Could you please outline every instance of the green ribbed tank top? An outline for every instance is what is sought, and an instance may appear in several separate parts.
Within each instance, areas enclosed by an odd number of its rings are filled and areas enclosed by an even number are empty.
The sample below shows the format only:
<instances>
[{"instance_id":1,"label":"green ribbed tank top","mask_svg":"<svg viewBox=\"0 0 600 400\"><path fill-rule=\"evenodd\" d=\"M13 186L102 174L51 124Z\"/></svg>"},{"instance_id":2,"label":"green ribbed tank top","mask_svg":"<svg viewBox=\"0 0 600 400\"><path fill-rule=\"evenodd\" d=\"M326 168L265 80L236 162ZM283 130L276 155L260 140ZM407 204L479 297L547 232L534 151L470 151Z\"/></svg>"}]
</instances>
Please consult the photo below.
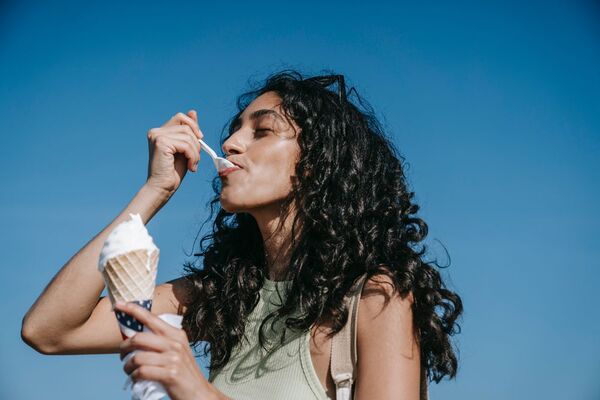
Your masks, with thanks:
<instances>
[{"instance_id":1,"label":"green ribbed tank top","mask_svg":"<svg viewBox=\"0 0 600 400\"><path fill-rule=\"evenodd\" d=\"M235 400L258 400L303 399L330 400L323 387L313 366L310 351L310 330L299 333L287 329L284 345L280 344L280 335L285 326L284 321L278 321L274 326L275 332L270 328L272 320L267 322L263 331L269 341L267 348L272 350L270 354L259 345L258 330L263 319L270 313L282 305L286 293L292 281L273 281L266 278L260 292L260 298L258 304L248 317L245 333L248 340L243 340L234 348L230 359L224 367L209 374L209 382L226 395Z\"/></svg>"}]
</instances>

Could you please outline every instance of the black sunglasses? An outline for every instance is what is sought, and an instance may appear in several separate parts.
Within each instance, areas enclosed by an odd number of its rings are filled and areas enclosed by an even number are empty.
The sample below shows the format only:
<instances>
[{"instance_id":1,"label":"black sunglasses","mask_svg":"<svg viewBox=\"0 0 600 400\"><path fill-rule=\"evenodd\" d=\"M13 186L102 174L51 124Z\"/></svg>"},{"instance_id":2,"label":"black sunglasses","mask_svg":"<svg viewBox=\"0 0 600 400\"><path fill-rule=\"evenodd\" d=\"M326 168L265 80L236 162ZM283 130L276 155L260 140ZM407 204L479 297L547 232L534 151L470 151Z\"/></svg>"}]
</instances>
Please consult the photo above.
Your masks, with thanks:
<instances>
[{"instance_id":1,"label":"black sunglasses","mask_svg":"<svg viewBox=\"0 0 600 400\"><path fill-rule=\"evenodd\" d=\"M343 109L346 99L346 93L345 80L343 75L323 75L321 76L317 76L311 77L306 79L306 81L314 82L324 87L327 87L337 82L338 97L340 104Z\"/></svg>"},{"instance_id":2,"label":"black sunglasses","mask_svg":"<svg viewBox=\"0 0 600 400\"><path fill-rule=\"evenodd\" d=\"M333 74L335 75L328 75L316 76L305 79L308 81L314 82L324 87L327 87L337 82L337 88L339 104L341 108L342 114L342 129L343 135L345 138L346 128L346 102L347 104L346 91L345 80L343 75ZM354 89L352 87L351 91Z\"/></svg>"}]
</instances>

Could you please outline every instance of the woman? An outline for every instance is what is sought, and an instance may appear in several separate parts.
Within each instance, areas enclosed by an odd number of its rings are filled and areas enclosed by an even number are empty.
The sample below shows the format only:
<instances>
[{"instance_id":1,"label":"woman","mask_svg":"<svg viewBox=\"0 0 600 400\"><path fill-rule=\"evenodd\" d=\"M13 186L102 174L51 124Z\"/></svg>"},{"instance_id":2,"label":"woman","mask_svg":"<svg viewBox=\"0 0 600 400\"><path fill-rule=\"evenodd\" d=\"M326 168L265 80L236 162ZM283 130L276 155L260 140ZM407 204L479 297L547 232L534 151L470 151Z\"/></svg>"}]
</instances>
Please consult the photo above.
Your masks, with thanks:
<instances>
[{"instance_id":1,"label":"woman","mask_svg":"<svg viewBox=\"0 0 600 400\"><path fill-rule=\"evenodd\" d=\"M227 158L241 168L220 176L213 185L216 195L210 205L221 204L211 234L203 237L198 255L203 257L203 269L187 262L184 277L157 286L151 313L136 305L116 306L146 324L154 333L141 333L122 342L108 298L99 298L104 283L96 268L100 249L109 232L132 213L139 213L146 224L174 194L188 170L195 172L200 156L198 139L203 137L195 111L177 114L161 127L148 131L150 156L148 180L118 217L68 261L24 317L22 335L25 341L43 354L122 353L139 350L123 369L134 378L161 381L173 399L280 398L335 398L335 388L329 371L331 339L345 324L349 315L343 297L360 276L368 274L358 311L358 359L355 399L418 398L420 369L425 368L430 379L439 382L444 376L455 377L458 364L450 339L463 306L459 296L446 289L437 270L421 259L426 248L414 249L427 235L427 224L414 215L418 210L406 183L403 166L366 102L352 89L362 109L347 98L343 77L336 75L307 78L294 71L284 71L270 76L262 86L242 95L222 148ZM197 345L203 340L211 352L210 378L206 381L198 367L188 344ZM169 311L183 315L184 332L171 327L155 316ZM337 82L337 93L327 89ZM74 312L61 314L66 307Z\"/></svg>"}]
</instances>

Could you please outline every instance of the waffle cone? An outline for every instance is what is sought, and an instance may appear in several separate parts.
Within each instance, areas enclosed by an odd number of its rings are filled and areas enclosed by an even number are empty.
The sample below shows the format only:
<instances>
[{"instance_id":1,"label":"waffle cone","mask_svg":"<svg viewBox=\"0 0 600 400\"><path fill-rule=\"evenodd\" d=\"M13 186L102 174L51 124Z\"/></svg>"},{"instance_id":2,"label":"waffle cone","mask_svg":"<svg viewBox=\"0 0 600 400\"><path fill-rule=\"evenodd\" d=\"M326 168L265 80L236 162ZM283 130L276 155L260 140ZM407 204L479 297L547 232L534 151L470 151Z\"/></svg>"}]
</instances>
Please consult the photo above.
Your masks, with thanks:
<instances>
[{"instance_id":1,"label":"waffle cone","mask_svg":"<svg viewBox=\"0 0 600 400\"><path fill-rule=\"evenodd\" d=\"M126 302L152 299L154 291L159 257L159 251L155 250L150 253L145 249L136 250L108 259L104 269L102 273L107 286L110 299L113 305L117 302Z\"/></svg>"}]
</instances>

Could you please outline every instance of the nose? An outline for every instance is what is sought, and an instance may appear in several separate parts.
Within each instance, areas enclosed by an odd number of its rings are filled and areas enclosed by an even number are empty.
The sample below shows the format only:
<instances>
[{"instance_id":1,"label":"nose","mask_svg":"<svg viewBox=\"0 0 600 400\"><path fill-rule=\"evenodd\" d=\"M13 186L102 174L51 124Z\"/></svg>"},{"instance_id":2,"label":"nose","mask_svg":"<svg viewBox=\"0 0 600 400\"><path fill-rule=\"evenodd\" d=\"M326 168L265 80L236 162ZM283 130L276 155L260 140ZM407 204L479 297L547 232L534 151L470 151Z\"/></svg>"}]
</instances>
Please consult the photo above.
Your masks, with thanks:
<instances>
[{"instance_id":1,"label":"nose","mask_svg":"<svg viewBox=\"0 0 600 400\"><path fill-rule=\"evenodd\" d=\"M235 136L231 136L223 143L222 147L223 153L227 156L228 156L232 154L238 154L242 152L243 152L243 146Z\"/></svg>"}]
</instances>

